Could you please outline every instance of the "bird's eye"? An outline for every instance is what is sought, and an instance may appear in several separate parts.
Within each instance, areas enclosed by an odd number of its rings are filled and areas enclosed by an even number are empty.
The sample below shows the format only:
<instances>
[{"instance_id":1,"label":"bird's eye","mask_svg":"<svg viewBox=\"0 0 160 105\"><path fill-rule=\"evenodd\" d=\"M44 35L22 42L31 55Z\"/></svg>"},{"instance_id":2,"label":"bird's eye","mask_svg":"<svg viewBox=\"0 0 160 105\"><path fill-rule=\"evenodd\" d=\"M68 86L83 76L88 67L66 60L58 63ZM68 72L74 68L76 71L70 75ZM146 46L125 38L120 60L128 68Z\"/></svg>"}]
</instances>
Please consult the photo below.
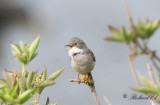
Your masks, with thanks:
<instances>
[{"instance_id":1,"label":"bird's eye","mask_svg":"<svg viewBox=\"0 0 160 105\"><path fill-rule=\"evenodd\" d=\"M77 45L77 43L76 43L73 45Z\"/></svg>"}]
</instances>

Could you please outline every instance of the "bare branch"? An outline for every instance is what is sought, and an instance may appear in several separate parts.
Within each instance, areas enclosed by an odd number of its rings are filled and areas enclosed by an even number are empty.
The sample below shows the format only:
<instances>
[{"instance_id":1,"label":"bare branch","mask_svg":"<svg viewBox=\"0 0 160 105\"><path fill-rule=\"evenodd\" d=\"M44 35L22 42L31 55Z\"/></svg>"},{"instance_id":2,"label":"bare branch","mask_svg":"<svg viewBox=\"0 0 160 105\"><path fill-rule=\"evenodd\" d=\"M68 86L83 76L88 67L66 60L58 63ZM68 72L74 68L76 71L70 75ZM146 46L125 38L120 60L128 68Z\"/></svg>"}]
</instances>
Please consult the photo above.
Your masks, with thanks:
<instances>
[{"instance_id":1,"label":"bare branch","mask_svg":"<svg viewBox=\"0 0 160 105\"><path fill-rule=\"evenodd\" d=\"M80 84L81 83L83 83L89 86L93 95L95 100L97 104L97 105L101 105L100 101L99 100L98 96L96 92L95 87L93 83L87 83L84 81L79 80L81 81L73 79L68 80L71 82L76 82Z\"/></svg>"},{"instance_id":2,"label":"bare branch","mask_svg":"<svg viewBox=\"0 0 160 105\"><path fill-rule=\"evenodd\" d=\"M150 77L154 84L155 83L156 84L155 78L153 74L152 68L151 68L150 64L147 64L148 73Z\"/></svg>"},{"instance_id":3,"label":"bare branch","mask_svg":"<svg viewBox=\"0 0 160 105\"><path fill-rule=\"evenodd\" d=\"M150 57L151 60L153 64L157 70L160 75L160 68L155 61L153 57Z\"/></svg>"},{"instance_id":4,"label":"bare branch","mask_svg":"<svg viewBox=\"0 0 160 105\"><path fill-rule=\"evenodd\" d=\"M133 65L131 57L130 56L128 57L131 70L133 76L135 80L138 85L138 86L142 86L141 85L138 79L135 71Z\"/></svg>"},{"instance_id":5,"label":"bare branch","mask_svg":"<svg viewBox=\"0 0 160 105\"><path fill-rule=\"evenodd\" d=\"M134 24L130 13L127 5L125 1L126 0L122 0L122 2L126 10L129 22L130 22L132 28L134 28Z\"/></svg>"},{"instance_id":6,"label":"bare branch","mask_svg":"<svg viewBox=\"0 0 160 105\"><path fill-rule=\"evenodd\" d=\"M160 62L160 57L159 57L155 54L156 55L152 56Z\"/></svg>"},{"instance_id":7,"label":"bare branch","mask_svg":"<svg viewBox=\"0 0 160 105\"><path fill-rule=\"evenodd\" d=\"M12 67L15 73L16 70L15 65L11 57L9 57Z\"/></svg>"},{"instance_id":8,"label":"bare branch","mask_svg":"<svg viewBox=\"0 0 160 105\"><path fill-rule=\"evenodd\" d=\"M151 53L152 56L150 58L153 64L156 68L159 74L160 72L160 68L155 61L154 58L158 61L160 62L160 57L157 56L155 51L150 50L146 45L144 49L144 47L142 47L137 38L137 36L135 32L135 26L132 19L130 12L126 3L125 0L122 0L124 7L125 7L129 22L130 22L131 27L133 30L133 34L135 38L136 46L141 50L142 54L145 54L150 55Z\"/></svg>"},{"instance_id":9,"label":"bare branch","mask_svg":"<svg viewBox=\"0 0 160 105\"><path fill-rule=\"evenodd\" d=\"M151 99L150 101L151 105L155 105Z\"/></svg>"},{"instance_id":10,"label":"bare branch","mask_svg":"<svg viewBox=\"0 0 160 105\"><path fill-rule=\"evenodd\" d=\"M122 0L122 2L126 10L127 15L130 25L133 30L133 34L135 39L136 45L137 46L142 50L144 49L139 42L137 38L137 36L135 30L135 26L133 22L133 20L131 16L130 12L126 3L125 0Z\"/></svg>"},{"instance_id":11,"label":"bare branch","mask_svg":"<svg viewBox=\"0 0 160 105\"><path fill-rule=\"evenodd\" d=\"M108 105L112 105L111 104L108 99L104 96L104 99Z\"/></svg>"}]
</instances>

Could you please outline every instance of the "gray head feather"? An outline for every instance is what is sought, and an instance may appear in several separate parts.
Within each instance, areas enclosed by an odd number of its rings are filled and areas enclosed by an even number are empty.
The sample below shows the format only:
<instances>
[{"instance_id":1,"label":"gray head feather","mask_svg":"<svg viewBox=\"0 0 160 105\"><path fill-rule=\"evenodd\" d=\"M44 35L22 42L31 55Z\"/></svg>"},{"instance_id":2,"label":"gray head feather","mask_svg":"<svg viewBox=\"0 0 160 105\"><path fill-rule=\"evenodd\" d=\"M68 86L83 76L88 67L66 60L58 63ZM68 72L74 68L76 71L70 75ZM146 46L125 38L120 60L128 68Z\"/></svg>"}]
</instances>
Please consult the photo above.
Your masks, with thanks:
<instances>
[{"instance_id":1,"label":"gray head feather","mask_svg":"<svg viewBox=\"0 0 160 105\"><path fill-rule=\"evenodd\" d=\"M77 37L73 37L70 41L69 45L72 46L82 49L82 48L86 48L87 47L84 41Z\"/></svg>"}]
</instances>

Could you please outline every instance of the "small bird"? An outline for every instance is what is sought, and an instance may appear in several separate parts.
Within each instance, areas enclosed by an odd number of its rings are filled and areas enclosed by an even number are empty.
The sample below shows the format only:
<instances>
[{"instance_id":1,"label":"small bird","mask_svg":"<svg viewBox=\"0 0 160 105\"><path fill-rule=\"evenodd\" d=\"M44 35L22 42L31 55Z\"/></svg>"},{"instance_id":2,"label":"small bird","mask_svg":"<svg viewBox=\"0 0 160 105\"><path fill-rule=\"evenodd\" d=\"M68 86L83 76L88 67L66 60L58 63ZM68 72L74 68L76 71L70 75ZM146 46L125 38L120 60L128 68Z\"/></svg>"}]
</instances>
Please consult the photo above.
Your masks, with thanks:
<instances>
[{"instance_id":1,"label":"small bird","mask_svg":"<svg viewBox=\"0 0 160 105\"><path fill-rule=\"evenodd\" d=\"M76 72L78 72L77 82L78 81L80 81L80 79L79 75L82 74L80 75L85 75L85 77L87 80L88 81L93 82L94 85L94 80L93 80L91 72L94 68L96 60L94 55L92 51L88 48L84 41L77 37L73 37L70 41L68 45L64 45L70 47L67 49L70 57L71 63L71 65Z\"/></svg>"}]
</instances>

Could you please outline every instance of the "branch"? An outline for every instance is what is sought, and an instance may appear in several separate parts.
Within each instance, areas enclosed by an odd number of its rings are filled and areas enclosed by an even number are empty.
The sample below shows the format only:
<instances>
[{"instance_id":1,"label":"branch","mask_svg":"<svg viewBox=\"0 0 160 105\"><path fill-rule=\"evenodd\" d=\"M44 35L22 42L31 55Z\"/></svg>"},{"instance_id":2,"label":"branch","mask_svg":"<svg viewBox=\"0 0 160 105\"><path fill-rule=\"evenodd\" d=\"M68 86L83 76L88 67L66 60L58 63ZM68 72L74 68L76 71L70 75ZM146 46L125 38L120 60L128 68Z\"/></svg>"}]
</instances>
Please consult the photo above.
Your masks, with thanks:
<instances>
[{"instance_id":1,"label":"branch","mask_svg":"<svg viewBox=\"0 0 160 105\"><path fill-rule=\"evenodd\" d=\"M126 11L128 18L128 19L130 23L132 28L134 28L134 25L133 20L131 16L130 12L126 3L125 0L122 0L122 2L126 10Z\"/></svg>"},{"instance_id":2,"label":"branch","mask_svg":"<svg viewBox=\"0 0 160 105\"><path fill-rule=\"evenodd\" d=\"M130 24L132 29L133 29L133 34L135 38L136 46L137 47L141 50L142 54L150 55L151 53L151 57L150 58L153 64L158 71L159 74L160 72L160 68L156 63L154 59L154 58L158 61L160 62L160 57L157 56L155 51L150 50L147 46L143 47L142 47L137 38L137 36L135 30L135 26L133 22L133 20L131 16L130 12L126 3L125 0L122 0L122 2L126 10L126 11L128 18Z\"/></svg>"},{"instance_id":3,"label":"branch","mask_svg":"<svg viewBox=\"0 0 160 105\"><path fill-rule=\"evenodd\" d=\"M122 2L126 10L126 11L130 25L133 30L133 34L135 39L136 45L137 46L142 50L143 50L143 48L140 44L137 38L137 36L135 30L135 26L133 22L133 20L131 16L130 12L126 3L125 0L122 0Z\"/></svg>"},{"instance_id":4,"label":"branch","mask_svg":"<svg viewBox=\"0 0 160 105\"><path fill-rule=\"evenodd\" d=\"M112 105L111 104L108 99L104 96L104 99L108 105Z\"/></svg>"},{"instance_id":5,"label":"branch","mask_svg":"<svg viewBox=\"0 0 160 105\"><path fill-rule=\"evenodd\" d=\"M155 61L153 57L150 57L151 60L156 69L157 69L159 74L160 74L160 68Z\"/></svg>"},{"instance_id":6,"label":"branch","mask_svg":"<svg viewBox=\"0 0 160 105\"><path fill-rule=\"evenodd\" d=\"M81 83L83 83L89 86L93 95L95 100L97 104L97 105L101 105L100 101L99 100L98 96L96 92L95 87L93 83L87 83L84 81L83 81L79 80L81 81L77 80L71 79L68 81L72 82L76 82L80 84Z\"/></svg>"},{"instance_id":7,"label":"branch","mask_svg":"<svg viewBox=\"0 0 160 105\"><path fill-rule=\"evenodd\" d=\"M152 56L160 62L160 58L155 54L156 55Z\"/></svg>"},{"instance_id":8,"label":"branch","mask_svg":"<svg viewBox=\"0 0 160 105\"><path fill-rule=\"evenodd\" d=\"M155 105L151 99L150 101L151 105Z\"/></svg>"},{"instance_id":9,"label":"branch","mask_svg":"<svg viewBox=\"0 0 160 105\"><path fill-rule=\"evenodd\" d=\"M135 71L133 65L132 60L130 55L129 57L128 57L131 70L133 76L135 80L138 85L138 86L142 86L141 85L138 79Z\"/></svg>"},{"instance_id":10,"label":"branch","mask_svg":"<svg viewBox=\"0 0 160 105\"><path fill-rule=\"evenodd\" d=\"M154 84L155 83L156 84L155 78L153 74L152 69L150 65L151 64L147 64L148 73L150 77Z\"/></svg>"}]
</instances>

